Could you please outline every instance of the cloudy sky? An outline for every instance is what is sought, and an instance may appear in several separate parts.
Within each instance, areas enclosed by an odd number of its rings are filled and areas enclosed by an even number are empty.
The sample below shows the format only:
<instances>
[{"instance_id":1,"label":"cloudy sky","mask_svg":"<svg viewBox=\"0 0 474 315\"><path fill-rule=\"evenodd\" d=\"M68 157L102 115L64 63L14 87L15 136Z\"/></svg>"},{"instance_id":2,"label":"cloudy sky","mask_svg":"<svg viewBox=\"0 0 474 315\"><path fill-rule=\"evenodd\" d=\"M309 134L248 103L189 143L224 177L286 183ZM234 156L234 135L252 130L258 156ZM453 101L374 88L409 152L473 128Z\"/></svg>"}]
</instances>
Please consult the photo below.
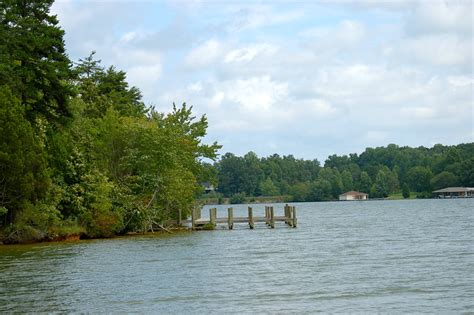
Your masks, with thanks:
<instances>
[{"instance_id":1,"label":"cloudy sky","mask_svg":"<svg viewBox=\"0 0 474 315\"><path fill-rule=\"evenodd\" d=\"M473 6L471 0L380 1L134 1L133 0L56 1L52 9L66 33L66 45L71 60L78 60L95 50L105 66L113 65L127 72L130 83L142 89L145 102L167 113L173 102L192 104L196 115L206 114L209 121L207 142L217 141L224 146L221 153L230 152L240 155L252 150L260 156L266 156L274 153L324 161L329 154L361 153L366 147L383 146L392 143L412 146L474 142L473 84Z\"/></svg>"}]
</instances>

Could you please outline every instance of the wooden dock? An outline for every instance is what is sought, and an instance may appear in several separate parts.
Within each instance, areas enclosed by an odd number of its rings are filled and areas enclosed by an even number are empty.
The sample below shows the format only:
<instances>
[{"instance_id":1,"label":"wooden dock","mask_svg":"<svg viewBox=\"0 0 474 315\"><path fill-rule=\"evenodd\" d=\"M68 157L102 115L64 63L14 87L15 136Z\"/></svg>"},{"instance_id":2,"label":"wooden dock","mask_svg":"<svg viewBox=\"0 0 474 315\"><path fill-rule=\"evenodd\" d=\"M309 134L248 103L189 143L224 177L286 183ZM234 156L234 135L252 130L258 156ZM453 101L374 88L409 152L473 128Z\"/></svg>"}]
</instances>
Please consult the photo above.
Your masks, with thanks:
<instances>
[{"instance_id":1,"label":"wooden dock","mask_svg":"<svg viewBox=\"0 0 474 315\"><path fill-rule=\"evenodd\" d=\"M296 208L294 206L284 205L284 216L279 216L275 215L274 206L265 206L265 215L260 217L254 215L252 207L248 207L248 216L244 217L234 217L233 212L234 212L232 207L228 208L227 217L217 217L217 208L213 208L209 209L209 218L202 218L201 213L201 209L194 209L192 212L191 224L193 230L197 230L207 228L213 229L218 224L227 224L228 229L234 229L234 224L243 223L247 223L250 229L254 229L256 223L264 223L271 228L275 228L275 222L283 222L291 227L296 228L297 226Z\"/></svg>"}]
</instances>

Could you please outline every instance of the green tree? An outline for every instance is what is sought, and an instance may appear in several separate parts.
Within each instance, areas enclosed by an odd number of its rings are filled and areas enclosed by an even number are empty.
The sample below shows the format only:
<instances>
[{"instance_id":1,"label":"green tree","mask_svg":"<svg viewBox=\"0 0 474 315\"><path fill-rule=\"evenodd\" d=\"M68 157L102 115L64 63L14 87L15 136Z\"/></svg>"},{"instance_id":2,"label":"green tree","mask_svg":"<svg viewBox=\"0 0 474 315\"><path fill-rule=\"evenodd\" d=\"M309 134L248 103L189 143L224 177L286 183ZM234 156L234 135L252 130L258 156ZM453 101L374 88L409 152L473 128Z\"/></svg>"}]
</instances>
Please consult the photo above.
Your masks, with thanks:
<instances>
[{"instance_id":1,"label":"green tree","mask_svg":"<svg viewBox=\"0 0 474 315\"><path fill-rule=\"evenodd\" d=\"M350 191L354 189L353 180L351 172L349 170L345 170L341 173L341 177L343 189L344 192Z\"/></svg>"},{"instance_id":2,"label":"green tree","mask_svg":"<svg viewBox=\"0 0 474 315\"><path fill-rule=\"evenodd\" d=\"M422 192L431 191L430 182L432 177L432 173L430 169L426 167L421 166L417 166L410 169L407 174L407 181L409 186L411 190L418 192Z\"/></svg>"},{"instance_id":3,"label":"green tree","mask_svg":"<svg viewBox=\"0 0 474 315\"><path fill-rule=\"evenodd\" d=\"M459 175L460 179L462 185L466 187L474 187L474 157L472 157L465 160L461 163L461 170Z\"/></svg>"},{"instance_id":4,"label":"green tree","mask_svg":"<svg viewBox=\"0 0 474 315\"><path fill-rule=\"evenodd\" d=\"M44 151L39 142L30 123L25 118L25 109L6 87L0 88L0 206L8 210L6 217L6 224L12 223L20 210L28 203L35 203L46 196L50 183Z\"/></svg>"},{"instance_id":5,"label":"green tree","mask_svg":"<svg viewBox=\"0 0 474 315\"><path fill-rule=\"evenodd\" d=\"M70 116L68 105L68 100L73 94L73 90L68 82L71 78L70 61L65 52L63 36L65 32L59 28L57 17L49 14L53 0L41 0L37 1L27 0L22 1L12 0L5 0L0 2L0 56L0 85L7 85L25 108L29 121L34 122L37 116L41 116L50 121L58 121Z\"/></svg>"},{"instance_id":6,"label":"green tree","mask_svg":"<svg viewBox=\"0 0 474 315\"><path fill-rule=\"evenodd\" d=\"M81 99L87 104L83 113L89 117L102 117L109 108L118 112L120 116L125 116L142 117L147 111L143 102L141 93L139 89L135 87L130 87L126 79L126 73L123 71L118 71L112 66L105 70L100 64L102 60L95 60L93 51L88 57L79 60L74 69L76 77L76 87L81 95Z\"/></svg>"},{"instance_id":7,"label":"green tree","mask_svg":"<svg viewBox=\"0 0 474 315\"><path fill-rule=\"evenodd\" d=\"M388 197L388 196L390 192L390 186L389 177L384 170L380 170L377 175L374 183L371 189L371 196L379 198L383 198Z\"/></svg>"},{"instance_id":8,"label":"green tree","mask_svg":"<svg viewBox=\"0 0 474 315\"><path fill-rule=\"evenodd\" d=\"M267 179L261 182L260 185L260 191L263 196L274 196L279 195L279 191L278 187L274 185L273 181L269 178L267 178Z\"/></svg>"},{"instance_id":9,"label":"green tree","mask_svg":"<svg viewBox=\"0 0 474 315\"><path fill-rule=\"evenodd\" d=\"M318 179L310 185L310 195L309 199L312 201L320 201L331 200L332 196L331 186L330 182L324 179Z\"/></svg>"},{"instance_id":10,"label":"green tree","mask_svg":"<svg viewBox=\"0 0 474 315\"><path fill-rule=\"evenodd\" d=\"M218 189L224 196L229 197L234 194L240 192L244 192L243 184L243 180L242 175L244 171L244 162L242 158L238 157L231 153L225 153L221 158L221 159L217 165L218 173Z\"/></svg>"},{"instance_id":11,"label":"green tree","mask_svg":"<svg viewBox=\"0 0 474 315\"><path fill-rule=\"evenodd\" d=\"M410 190L407 184L405 183L403 183L402 188L402 194L403 198L407 199L408 198L410 197Z\"/></svg>"},{"instance_id":12,"label":"green tree","mask_svg":"<svg viewBox=\"0 0 474 315\"><path fill-rule=\"evenodd\" d=\"M363 171L362 171L360 176L359 189L361 192L370 193L371 185L372 187L372 182L367 172Z\"/></svg>"},{"instance_id":13,"label":"green tree","mask_svg":"<svg viewBox=\"0 0 474 315\"><path fill-rule=\"evenodd\" d=\"M300 182L290 187L290 193L294 201L307 201L310 194L310 184L307 182Z\"/></svg>"},{"instance_id":14,"label":"green tree","mask_svg":"<svg viewBox=\"0 0 474 315\"><path fill-rule=\"evenodd\" d=\"M253 196L260 195L259 188L259 184L263 178L262 179L263 173L261 169L260 162L257 156L254 152L249 152L243 157L244 165L244 170L242 174L242 178L243 190L248 196Z\"/></svg>"},{"instance_id":15,"label":"green tree","mask_svg":"<svg viewBox=\"0 0 474 315\"><path fill-rule=\"evenodd\" d=\"M458 185L459 180L458 179L455 175L450 172L446 171L443 171L432 178L430 182L431 186L434 190L437 190L443 188L450 187Z\"/></svg>"}]
</instances>

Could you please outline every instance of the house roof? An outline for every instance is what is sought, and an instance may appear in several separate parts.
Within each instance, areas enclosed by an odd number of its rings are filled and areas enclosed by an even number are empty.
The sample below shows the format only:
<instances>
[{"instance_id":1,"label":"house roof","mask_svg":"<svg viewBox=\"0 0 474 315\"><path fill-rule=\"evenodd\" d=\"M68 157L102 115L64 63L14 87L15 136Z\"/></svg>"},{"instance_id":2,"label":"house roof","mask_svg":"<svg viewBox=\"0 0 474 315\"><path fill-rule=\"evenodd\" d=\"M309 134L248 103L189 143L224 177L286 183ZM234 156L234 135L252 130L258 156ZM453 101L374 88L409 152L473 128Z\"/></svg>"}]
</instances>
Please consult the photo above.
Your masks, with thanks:
<instances>
[{"instance_id":1,"label":"house roof","mask_svg":"<svg viewBox=\"0 0 474 315\"><path fill-rule=\"evenodd\" d=\"M341 194L341 196L357 196L368 195L368 194L361 192L354 191L351 191Z\"/></svg>"},{"instance_id":2,"label":"house roof","mask_svg":"<svg viewBox=\"0 0 474 315\"><path fill-rule=\"evenodd\" d=\"M448 193L463 192L474 191L474 188L470 187L448 187L446 188L434 191L432 192L435 193Z\"/></svg>"}]
</instances>

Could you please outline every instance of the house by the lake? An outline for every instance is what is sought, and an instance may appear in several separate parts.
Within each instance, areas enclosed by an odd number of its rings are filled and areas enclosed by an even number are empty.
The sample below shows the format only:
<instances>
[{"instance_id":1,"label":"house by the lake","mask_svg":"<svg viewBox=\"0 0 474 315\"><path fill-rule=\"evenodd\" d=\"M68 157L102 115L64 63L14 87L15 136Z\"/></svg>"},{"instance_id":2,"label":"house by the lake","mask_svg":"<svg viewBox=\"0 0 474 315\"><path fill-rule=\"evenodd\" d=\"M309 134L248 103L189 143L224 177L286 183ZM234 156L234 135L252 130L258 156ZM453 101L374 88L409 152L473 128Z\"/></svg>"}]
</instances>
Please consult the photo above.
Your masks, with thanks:
<instances>
[{"instance_id":1,"label":"house by the lake","mask_svg":"<svg viewBox=\"0 0 474 315\"><path fill-rule=\"evenodd\" d=\"M350 191L339 195L339 200L343 201L358 200L367 200L368 198L368 194L361 192L354 191Z\"/></svg>"},{"instance_id":2,"label":"house by the lake","mask_svg":"<svg viewBox=\"0 0 474 315\"><path fill-rule=\"evenodd\" d=\"M215 192L215 188L212 183L208 182L205 182L201 184L204 189L205 193Z\"/></svg>"},{"instance_id":3,"label":"house by the lake","mask_svg":"<svg viewBox=\"0 0 474 315\"><path fill-rule=\"evenodd\" d=\"M448 187L446 188L434 191L432 192L439 198L473 198L474 196L474 188L472 187Z\"/></svg>"}]
</instances>

